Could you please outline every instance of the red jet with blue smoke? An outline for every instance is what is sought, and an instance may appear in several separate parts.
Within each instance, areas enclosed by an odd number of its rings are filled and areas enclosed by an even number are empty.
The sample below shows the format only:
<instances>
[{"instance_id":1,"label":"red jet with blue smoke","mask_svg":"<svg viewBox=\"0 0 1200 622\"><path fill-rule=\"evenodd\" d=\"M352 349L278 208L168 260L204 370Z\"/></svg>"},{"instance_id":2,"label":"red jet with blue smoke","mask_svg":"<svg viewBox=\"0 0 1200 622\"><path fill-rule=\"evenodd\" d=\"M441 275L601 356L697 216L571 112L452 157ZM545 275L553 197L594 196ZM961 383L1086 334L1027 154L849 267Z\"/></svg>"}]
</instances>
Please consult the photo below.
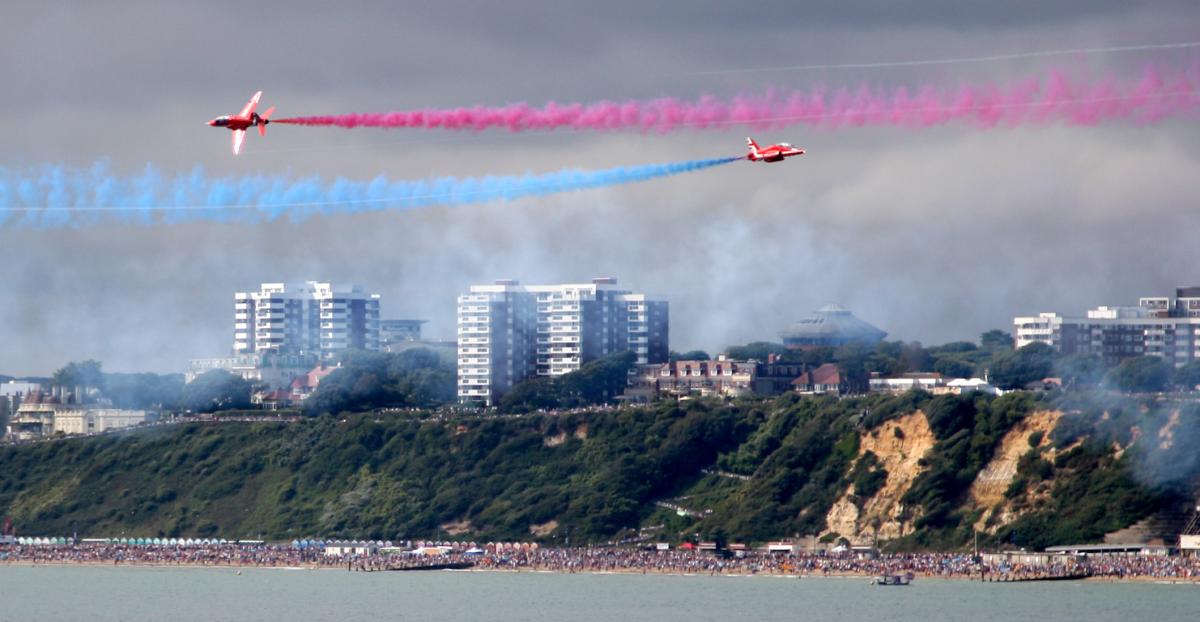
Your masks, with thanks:
<instances>
[{"instance_id":1,"label":"red jet with blue smoke","mask_svg":"<svg viewBox=\"0 0 1200 622\"><path fill-rule=\"evenodd\" d=\"M785 158L806 154L805 150L801 148L797 148L788 143L779 143L761 149L753 138L747 137L747 142L749 151L746 159L751 161L771 163L783 161Z\"/></svg>"},{"instance_id":2,"label":"red jet with blue smoke","mask_svg":"<svg viewBox=\"0 0 1200 622\"><path fill-rule=\"evenodd\" d=\"M262 91L258 91L238 114L221 116L207 122L208 126L228 128L233 131L232 144L232 150L235 155L239 154L241 147L246 135L246 130L250 127L257 127L261 136L265 136L266 126L269 122L269 118L275 109L274 105L260 115L254 111L262 95Z\"/></svg>"}]
</instances>

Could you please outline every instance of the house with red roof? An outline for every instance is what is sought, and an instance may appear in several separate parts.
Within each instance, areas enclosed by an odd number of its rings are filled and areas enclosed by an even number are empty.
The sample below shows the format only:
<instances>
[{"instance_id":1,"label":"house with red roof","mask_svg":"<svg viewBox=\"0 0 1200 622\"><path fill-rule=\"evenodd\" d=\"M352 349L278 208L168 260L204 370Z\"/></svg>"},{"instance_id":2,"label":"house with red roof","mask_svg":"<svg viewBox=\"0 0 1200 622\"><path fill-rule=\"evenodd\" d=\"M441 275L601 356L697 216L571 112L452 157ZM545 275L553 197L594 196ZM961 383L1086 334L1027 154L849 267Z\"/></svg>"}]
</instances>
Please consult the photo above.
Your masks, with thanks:
<instances>
[{"instance_id":1,"label":"house with red roof","mask_svg":"<svg viewBox=\"0 0 1200 622\"><path fill-rule=\"evenodd\" d=\"M841 395L847 393L849 389L849 384L845 375L835 363L826 363L812 370L803 373L792 382L793 389L802 394L834 394Z\"/></svg>"}]
</instances>

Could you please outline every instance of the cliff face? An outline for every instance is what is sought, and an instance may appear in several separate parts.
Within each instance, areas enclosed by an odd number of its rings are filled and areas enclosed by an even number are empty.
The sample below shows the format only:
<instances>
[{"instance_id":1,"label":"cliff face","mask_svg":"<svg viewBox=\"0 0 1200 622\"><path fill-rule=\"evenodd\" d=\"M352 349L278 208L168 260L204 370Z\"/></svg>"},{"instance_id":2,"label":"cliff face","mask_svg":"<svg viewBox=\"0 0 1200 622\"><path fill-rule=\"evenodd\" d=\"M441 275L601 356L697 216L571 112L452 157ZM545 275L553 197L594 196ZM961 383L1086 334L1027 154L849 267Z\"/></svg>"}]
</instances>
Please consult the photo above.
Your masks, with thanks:
<instances>
[{"instance_id":1,"label":"cliff face","mask_svg":"<svg viewBox=\"0 0 1200 622\"><path fill-rule=\"evenodd\" d=\"M1173 493L1200 482L1196 445L1200 405L1114 404L1111 395L1093 405L1074 395L1070 410L1031 394L965 397L916 395L843 399L784 396L771 400L735 402L699 401L600 411L509 417L387 417L370 413L287 424L186 425L0 449L0 518L11 516L20 533L192 537L260 535L267 537L530 539L604 542L646 529L654 538L715 537L754 542L809 535L845 538L856 544L895 541L898 548L965 547L974 533L1017 547L1097 540L1164 510Z\"/></svg>"},{"instance_id":2,"label":"cliff face","mask_svg":"<svg viewBox=\"0 0 1200 622\"><path fill-rule=\"evenodd\" d=\"M1059 411L1037 411L1019 423L1004 436L992 459L976 478L969 491L970 503L983 512L973 528L993 534L1012 522L1022 512L1005 496L1017 475L1018 461L1032 449L1042 450L1043 457L1052 463L1059 452L1051 443L1051 433L1063 414ZM1021 507L1031 507L1048 493L1049 485L1028 488L1020 493ZM1038 440L1034 444L1031 439Z\"/></svg>"},{"instance_id":3,"label":"cliff face","mask_svg":"<svg viewBox=\"0 0 1200 622\"><path fill-rule=\"evenodd\" d=\"M878 540L888 540L910 535L913 531L913 521L905 519L902 499L922 470L921 460L937 442L922 411L917 411L898 419L886 422L874 429L860 434L858 462L869 452L874 455L879 465L886 473L886 480L876 493L864 499L857 495L853 482L835 503L826 516L827 529L824 535L837 534L850 540L852 544L868 544Z\"/></svg>"}]
</instances>

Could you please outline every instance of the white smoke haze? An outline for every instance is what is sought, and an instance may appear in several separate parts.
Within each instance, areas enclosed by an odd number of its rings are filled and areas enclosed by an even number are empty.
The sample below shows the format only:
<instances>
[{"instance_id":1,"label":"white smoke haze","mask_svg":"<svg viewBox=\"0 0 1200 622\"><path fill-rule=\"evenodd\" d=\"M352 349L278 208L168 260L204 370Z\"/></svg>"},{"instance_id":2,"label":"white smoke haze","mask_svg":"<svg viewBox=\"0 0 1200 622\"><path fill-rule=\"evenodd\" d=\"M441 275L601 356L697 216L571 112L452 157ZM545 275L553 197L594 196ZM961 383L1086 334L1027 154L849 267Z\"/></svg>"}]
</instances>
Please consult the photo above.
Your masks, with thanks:
<instances>
[{"instance_id":1,"label":"white smoke haze","mask_svg":"<svg viewBox=\"0 0 1200 622\"><path fill-rule=\"evenodd\" d=\"M427 318L431 337L453 338L455 296L470 285L507 277L534 284L615 275L623 285L671 300L672 348L716 351L729 344L777 338L779 330L827 302L839 302L896 339L938 343L1010 326L1012 316L1051 309L1074 314L1099 304L1122 304L1200 281L1195 194L1200 144L1194 122L983 130L957 125L922 131L887 129L755 133L760 142L787 140L810 150L805 157L772 166L743 163L644 184L506 203L338 216L255 225L106 226L47 230L0 228L0 260L8 277L0 313L0 373L45 374L71 360L97 358L111 371L181 371L190 357L224 355L231 345L232 294L267 281L316 279L360 283L383 296L383 316ZM223 4L153 3L116 10L88 3L15 3L0 26L0 76L18 97L0 99L1 166L55 162L84 166L107 156L118 173L137 172L148 163L169 174L200 164L212 175L259 173L408 179L585 169L741 154L744 132L644 134L467 134L270 127L266 139L251 135L240 158L228 156L229 136L201 122L237 110L255 89L283 115L378 111L411 107L734 93L773 85L939 83L1015 78L1063 65L1090 72L1136 72L1147 59L1161 58L1188 67L1188 54L1135 54L869 72L744 73L698 76L692 72L728 68L966 56L1014 51L1188 40L1200 31L1200 8L1192 3L1065 2L1030 10L916 4L887 11L845 8L803 11L791 3L771 3L759 13L716 3L687 11L619 2L605 8L563 5L530 22L520 7L477 9L442 2L435 8L365 3L346 7L247 5L244 20L213 19ZM148 26L140 37L118 36L131 22ZM454 49L432 51L452 37Z\"/></svg>"}]
</instances>

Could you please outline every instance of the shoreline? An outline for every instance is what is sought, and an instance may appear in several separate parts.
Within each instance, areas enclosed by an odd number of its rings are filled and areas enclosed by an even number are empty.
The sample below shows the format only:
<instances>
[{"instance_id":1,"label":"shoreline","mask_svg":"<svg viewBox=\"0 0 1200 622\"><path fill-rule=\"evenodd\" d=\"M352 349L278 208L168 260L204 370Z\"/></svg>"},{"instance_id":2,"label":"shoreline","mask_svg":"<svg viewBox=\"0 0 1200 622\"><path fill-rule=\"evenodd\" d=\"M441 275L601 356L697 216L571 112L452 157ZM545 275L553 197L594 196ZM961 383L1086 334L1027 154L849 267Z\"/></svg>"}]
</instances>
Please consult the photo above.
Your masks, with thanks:
<instances>
[{"instance_id":1,"label":"shoreline","mask_svg":"<svg viewBox=\"0 0 1200 622\"><path fill-rule=\"evenodd\" d=\"M671 570L643 569L583 570L576 571L539 568L498 568L477 566L469 569L439 570L445 572L576 575L620 575L624 576L643 575L693 577L767 578L798 580L824 579L843 580L859 580L876 578L877 574L848 572L812 573L740 572L683 572ZM159 569L254 570L328 571L365 573L394 572L389 570L349 570L341 566L315 564L295 566L228 563L228 564L165 563L93 561L50 561L0 560L0 568L7 567L33 568L38 567L124 568ZM1062 582L1077 582L1123 584L1200 585L1200 577L1182 578L1144 576L1089 576ZM1012 584L1042 582L1037 580L993 581L980 581L977 576L946 575L914 573L916 579L968 583Z\"/></svg>"}]
</instances>

